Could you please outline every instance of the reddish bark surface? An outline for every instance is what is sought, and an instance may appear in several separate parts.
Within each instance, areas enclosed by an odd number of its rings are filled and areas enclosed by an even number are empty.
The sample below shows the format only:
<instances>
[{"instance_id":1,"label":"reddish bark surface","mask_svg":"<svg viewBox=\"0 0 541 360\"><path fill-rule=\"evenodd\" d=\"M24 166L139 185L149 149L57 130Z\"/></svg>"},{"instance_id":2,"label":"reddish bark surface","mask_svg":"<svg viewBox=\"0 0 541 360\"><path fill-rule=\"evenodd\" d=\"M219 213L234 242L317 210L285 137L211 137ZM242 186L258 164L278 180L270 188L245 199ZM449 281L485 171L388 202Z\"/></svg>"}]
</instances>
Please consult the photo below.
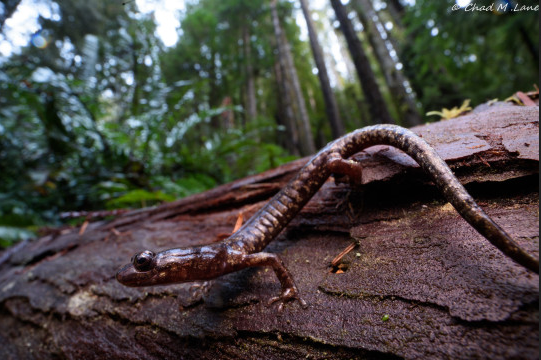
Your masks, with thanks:
<instances>
[{"instance_id":1,"label":"reddish bark surface","mask_svg":"<svg viewBox=\"0 0 541 360\"><path fill-rule=\"evenodd\" d=\"M121 215L111 221L92 222L81 236L78 228L59 230L21 247L0 265L0 353L3 358L152 359L170 358L225 359L458 358L507 358L538 359L539 319L538 275L532 274L505 257L478 234L442 198L410 158L393 148L378 146L355 156L365 167L362 188L329 180L298 216L266 250L281 254L309 307L305 310L297 304L287 304L282 314L264 304L279 292L279 283L270 269L250 269L218 278L205 291L190 284L145 288L126 288L115 281L114 274L135 253L144 249L158 250L214 242L220 234L231 232L240 212L246 219L293 176L305 159L174 202ZM440 152L486 211L527 250L538 257L539 239L538 208L538 175L539 157L538 124L539 108L504 105L454 119L413 128ZM343 258L339 271L330 267L330 261L354 240L359 245Z\"/></svg>"}]
</instances>

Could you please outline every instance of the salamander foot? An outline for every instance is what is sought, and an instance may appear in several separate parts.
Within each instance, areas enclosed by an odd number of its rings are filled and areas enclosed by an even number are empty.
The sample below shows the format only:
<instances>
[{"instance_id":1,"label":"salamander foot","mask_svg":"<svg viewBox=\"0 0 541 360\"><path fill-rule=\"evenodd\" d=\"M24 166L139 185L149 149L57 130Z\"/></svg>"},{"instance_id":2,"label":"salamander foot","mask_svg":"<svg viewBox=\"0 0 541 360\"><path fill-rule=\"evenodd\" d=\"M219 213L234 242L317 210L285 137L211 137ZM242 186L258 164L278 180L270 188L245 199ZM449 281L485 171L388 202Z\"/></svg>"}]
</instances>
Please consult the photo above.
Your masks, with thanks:
<instances>
[{"instance_id":1,"label":"salamander foot","mask_svg":"<svg viewBox=\"0 0 541 360\"><path fill-rule=\"evenodd\" d=\"M298 301L304 309L308 306L306 302L299 296L298 291L295 287L290 287L283 290L280 296L274 297L269 300L268 305L269 306L278 301L278 311L280 314L283 310L283 306L286 302L293 301Z\"/></svg>"}]
</instances>

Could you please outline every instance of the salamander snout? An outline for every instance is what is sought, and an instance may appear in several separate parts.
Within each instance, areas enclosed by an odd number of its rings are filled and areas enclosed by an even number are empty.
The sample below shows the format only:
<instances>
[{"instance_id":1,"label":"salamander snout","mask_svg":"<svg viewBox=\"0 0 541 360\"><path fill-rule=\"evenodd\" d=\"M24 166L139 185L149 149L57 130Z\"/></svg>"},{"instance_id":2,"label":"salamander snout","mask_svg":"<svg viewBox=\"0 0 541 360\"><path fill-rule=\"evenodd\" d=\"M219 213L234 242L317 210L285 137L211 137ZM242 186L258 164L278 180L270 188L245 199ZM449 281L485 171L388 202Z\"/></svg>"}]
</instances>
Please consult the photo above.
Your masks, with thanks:
<instances>
[{"instance_id":1,"label":"salamander snout","mask_svg":"<svg viewBox=\"0 0 541 360\"><path fill-rule=\"evenodd\" d=\"M139 253L132 257L131 262L127 264L118 271L115 277L117 281L126 286L136 287L137 286L151 285L156 278L156 273L157 256L154 252L147 250Z\"/></svg>"}]
</instances>

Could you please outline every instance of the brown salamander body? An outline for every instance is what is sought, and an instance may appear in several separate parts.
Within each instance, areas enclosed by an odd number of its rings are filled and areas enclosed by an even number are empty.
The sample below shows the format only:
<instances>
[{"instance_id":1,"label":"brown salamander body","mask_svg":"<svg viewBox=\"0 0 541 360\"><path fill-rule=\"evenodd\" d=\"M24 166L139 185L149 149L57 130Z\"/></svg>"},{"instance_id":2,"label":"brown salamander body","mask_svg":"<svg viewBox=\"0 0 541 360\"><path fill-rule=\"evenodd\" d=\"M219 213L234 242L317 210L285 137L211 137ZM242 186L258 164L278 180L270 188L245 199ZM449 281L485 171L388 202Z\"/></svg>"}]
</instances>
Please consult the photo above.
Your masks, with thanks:
<instances>
[{"instance_id":1,"label":"brown salamander body","mask_svg":"<svg viewBox=\"0 0 541 360\"><path fill-rule=\"evenodd\" d=\"M287 225L318 190L331 174L343 174L355 178L361 176L360 164L347 159L352 155L373 145L389 145L400 149L413 158L432 179L448 201L453 205L461 216L503 253L519 264L534 272L539 273L539 260L528 254L516 244L506 232L502 229L480 208L453 174L449 167L425 141L409 130L395 125L375 125L356 130L330 143L312 158L286 186L244 224L238 231L222 242L198 247L171 249L156 254L148 250L137 254L132 259L132 263L126 265L117 273L116 278L119 282L127 286L145 286L214 279L219 276L249 267L262 266L271 266L281 283L282 289L281 295L270 300L272 302L280 300L280 309L283 302L296 299L305 306L304 301L300 298L292 277L277 254L261 252Z\"/></svg>"}]
</instances>

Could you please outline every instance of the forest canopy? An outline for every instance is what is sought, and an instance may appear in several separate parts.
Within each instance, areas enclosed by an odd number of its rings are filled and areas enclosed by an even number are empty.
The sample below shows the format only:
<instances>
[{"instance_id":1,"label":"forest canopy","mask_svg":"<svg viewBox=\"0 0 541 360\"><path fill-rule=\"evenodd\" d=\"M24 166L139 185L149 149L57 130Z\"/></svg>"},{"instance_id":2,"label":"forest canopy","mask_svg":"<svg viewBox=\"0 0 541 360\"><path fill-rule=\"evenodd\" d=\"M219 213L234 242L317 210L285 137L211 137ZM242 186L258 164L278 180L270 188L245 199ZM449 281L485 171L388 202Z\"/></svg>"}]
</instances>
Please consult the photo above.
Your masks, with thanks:
<instances>
[{"instance_id":1,"label":"forest canopy","mask_svg":"<svg viewBox=\"0 0 541 360\"><path fill-rule=\"evenodd\" d=\"M475 9L469 1L337 0L178 0L175 9L167 8L172 2L164 0L74 0L58 2L51 0L5 0L0 7L0 245L7 246L14 241L32 236L39 227L60 224L68 212L141 207L181 198L313 153L332 139L359 127L387 121L408 127L439 119L425 116L426 112L460 105L468 98L473 106L497 98L503 100L518 90L532 90L539 76L538 2L489 1L477 2ZM164 12L179 25L163 32Z\"/></svg>"}]
</instances>

